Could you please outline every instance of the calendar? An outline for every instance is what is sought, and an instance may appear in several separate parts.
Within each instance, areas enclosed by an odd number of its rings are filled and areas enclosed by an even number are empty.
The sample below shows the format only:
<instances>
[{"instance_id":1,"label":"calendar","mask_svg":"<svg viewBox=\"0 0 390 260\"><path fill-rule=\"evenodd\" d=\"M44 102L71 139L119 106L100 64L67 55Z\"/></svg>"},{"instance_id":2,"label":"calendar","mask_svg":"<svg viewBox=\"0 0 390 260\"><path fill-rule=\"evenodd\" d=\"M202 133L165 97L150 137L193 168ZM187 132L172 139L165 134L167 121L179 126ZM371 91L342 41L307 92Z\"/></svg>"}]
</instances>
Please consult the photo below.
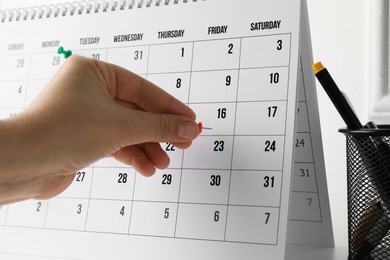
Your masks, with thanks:
<instances>
[{"instance_id":1,"label":"calendar","mask_svg":"<svg viewBox=\"0 0 390 260\"><path fill-rule=\"evenodd\" d=\"M286 243L333 246L333 239L314 79L310 69L312 57L306 2L298 0L248 1L216 0L146 0L99 1L95 0L0 11L0 119L5 119L25 110L66 60L57 50L61 45L75 54L116 64L136 73L160 87L193 109L199 121L209 128L204 130L188 149L182 150L169 143L160 143L172 161L167 169L157 171L153 177L143 177L132 168L108 157L78 171L71 186L61 194L49 200L30 200L0 207L0 252L77 259L285 259Z\"/></svg>"}]
</instances>

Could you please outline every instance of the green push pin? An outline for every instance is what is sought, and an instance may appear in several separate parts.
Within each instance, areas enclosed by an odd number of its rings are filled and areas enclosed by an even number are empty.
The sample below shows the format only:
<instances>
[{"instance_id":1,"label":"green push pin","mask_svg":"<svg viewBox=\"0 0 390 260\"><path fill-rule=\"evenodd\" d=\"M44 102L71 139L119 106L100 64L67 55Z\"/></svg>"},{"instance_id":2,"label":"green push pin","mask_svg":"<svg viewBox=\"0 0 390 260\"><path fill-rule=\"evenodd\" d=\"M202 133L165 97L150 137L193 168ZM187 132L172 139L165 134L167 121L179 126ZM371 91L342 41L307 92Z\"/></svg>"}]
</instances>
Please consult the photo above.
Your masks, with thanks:
<instances>
[{"instance_id":1,"label":"green push pin","mask_svg":"<svg viewBox=\"0 0 390 260\"><path fill-rule=\"evenodd\" d=\"M70 50L63 50L65 49L61 46L60 46L57 51L58 54L63 54L65 59L66 59L72 55L72 51Z\"/></svg>"}]
</instances>

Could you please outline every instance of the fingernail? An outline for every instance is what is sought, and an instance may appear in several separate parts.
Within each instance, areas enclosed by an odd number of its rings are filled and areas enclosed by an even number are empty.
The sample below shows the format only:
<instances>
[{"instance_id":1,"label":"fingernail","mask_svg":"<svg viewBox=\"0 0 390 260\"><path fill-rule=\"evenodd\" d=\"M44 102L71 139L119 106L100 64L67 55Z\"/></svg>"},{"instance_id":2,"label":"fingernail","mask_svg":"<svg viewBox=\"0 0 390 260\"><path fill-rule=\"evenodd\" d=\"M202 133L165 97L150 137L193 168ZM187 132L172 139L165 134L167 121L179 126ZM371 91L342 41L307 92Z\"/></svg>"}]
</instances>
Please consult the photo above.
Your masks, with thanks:
<instances>
[{"instance_id":1,"label":"fingernail","mask_svg":"<svg viewBox=\"0 0 390 260\"><path fill-rule=\"evenodd\" d=\"M179 132L178 134L180 138L187 139L191 140L195 138L198 132L198 125L194 122L181 122L179 126Z\"/></svg>"}]
</instances>

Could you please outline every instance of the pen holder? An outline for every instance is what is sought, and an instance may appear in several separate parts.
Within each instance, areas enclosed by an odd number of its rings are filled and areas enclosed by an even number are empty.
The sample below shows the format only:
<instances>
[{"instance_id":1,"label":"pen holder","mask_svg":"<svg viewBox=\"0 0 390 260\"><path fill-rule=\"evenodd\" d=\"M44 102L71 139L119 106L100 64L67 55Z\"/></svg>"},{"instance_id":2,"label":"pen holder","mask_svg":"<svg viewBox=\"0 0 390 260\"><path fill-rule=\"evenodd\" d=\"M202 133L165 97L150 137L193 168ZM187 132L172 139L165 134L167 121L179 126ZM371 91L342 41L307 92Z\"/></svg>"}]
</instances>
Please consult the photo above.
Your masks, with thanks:
<instances>
[{"instance_id":1,"label":"pen holder","mask_svg":"<svg viewBox=\"0 0 390 260\"><path fill-rule=\"evenodd\" d=\"M348 260L383 259L390 259L390 172L390 126L381 125L376 129L363 129L355 130L341 129L338 131L346 135L347 155L347 180L348 214L348 225L349 253Z\"/></svg>"}]
</instances>

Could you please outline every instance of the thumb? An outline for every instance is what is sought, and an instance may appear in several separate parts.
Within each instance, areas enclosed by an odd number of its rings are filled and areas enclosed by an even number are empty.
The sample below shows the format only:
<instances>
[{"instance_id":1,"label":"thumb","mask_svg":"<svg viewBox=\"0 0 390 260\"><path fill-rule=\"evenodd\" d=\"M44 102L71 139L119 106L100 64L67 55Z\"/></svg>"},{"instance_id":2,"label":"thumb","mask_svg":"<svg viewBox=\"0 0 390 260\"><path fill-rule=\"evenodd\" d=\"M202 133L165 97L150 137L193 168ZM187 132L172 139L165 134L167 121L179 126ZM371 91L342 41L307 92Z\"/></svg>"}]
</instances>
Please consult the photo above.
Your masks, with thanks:
<instances>
[{"instance_id":1,"label":"thumb","mask_svg":"<svg viewBox=\"0 0 390 260\"><path fill-rule=\"evenodd\" d=\"M127 136L129 133L132 144L135 144L149 142L186 142L191 141L197 137L199 133L199 129L197 123L191 118L183 116L167 114L154 113L142 111L133 111L132 115L130 118L130 126L132 130L127 132Z\"/></svg>"}]
</instances>

